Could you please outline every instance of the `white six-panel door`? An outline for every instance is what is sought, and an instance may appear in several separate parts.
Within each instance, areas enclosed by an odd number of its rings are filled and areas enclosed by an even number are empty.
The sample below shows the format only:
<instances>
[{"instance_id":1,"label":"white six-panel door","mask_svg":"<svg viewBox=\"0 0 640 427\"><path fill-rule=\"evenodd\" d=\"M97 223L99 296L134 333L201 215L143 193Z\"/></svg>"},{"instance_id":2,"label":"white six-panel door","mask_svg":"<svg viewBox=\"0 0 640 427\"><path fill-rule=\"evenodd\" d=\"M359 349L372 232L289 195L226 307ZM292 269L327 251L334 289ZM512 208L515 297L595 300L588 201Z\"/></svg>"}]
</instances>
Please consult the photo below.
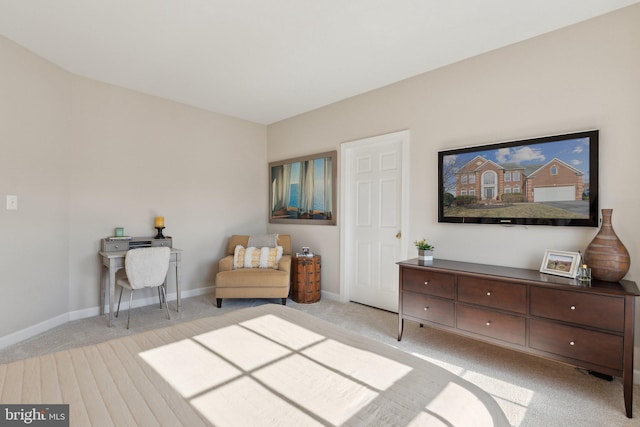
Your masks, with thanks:
<instances>
[{"instance_id":1,"label":"white six-panel door","mask_svg":"<svg viewBox=\"0 0 640 427\"><path fill-rule=\"evenodd\" d=\"M398 270L396 262L402 259L405 240L402 235L403 221L403 207L406 197L403 193L403 160L409 135L407 131L403 131L343 144L343 198L344 220L342 232L344 256L343 261L343 276L344 288L349 300L396 312L398 308Z\"/></svg>"}]
</instances>

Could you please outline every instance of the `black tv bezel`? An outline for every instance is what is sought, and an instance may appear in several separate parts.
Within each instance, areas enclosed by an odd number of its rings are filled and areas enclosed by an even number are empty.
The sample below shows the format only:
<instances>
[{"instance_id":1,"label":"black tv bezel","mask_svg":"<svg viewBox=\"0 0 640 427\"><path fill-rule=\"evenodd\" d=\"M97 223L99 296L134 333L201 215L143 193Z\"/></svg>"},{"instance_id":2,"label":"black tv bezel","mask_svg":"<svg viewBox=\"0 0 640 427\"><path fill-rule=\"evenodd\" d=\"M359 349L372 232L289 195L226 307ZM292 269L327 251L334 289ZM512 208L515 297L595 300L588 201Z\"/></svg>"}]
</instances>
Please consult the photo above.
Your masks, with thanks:
<instances>
[{"instance_id":1,"label":"black tv bezel","mask_svg":"<svg viewBox=\"0 0 640 427\"><path fill-rule=\"evenodd\" d=\"M599 149L599 130L589 130L573 133L532 138L449 150L438 151L438 223L490 224L515 225L577 226L588 227L598 227L598 203L599 183L598 179L599 171L598 167ZM486 151L555 142L566 140L573 140L579 138L589 138L589 211L588 218L526 218L522 217L510 218L500 217L444 216L444 197L443 160L446 156Z\"/></svg>"}]
</instances>

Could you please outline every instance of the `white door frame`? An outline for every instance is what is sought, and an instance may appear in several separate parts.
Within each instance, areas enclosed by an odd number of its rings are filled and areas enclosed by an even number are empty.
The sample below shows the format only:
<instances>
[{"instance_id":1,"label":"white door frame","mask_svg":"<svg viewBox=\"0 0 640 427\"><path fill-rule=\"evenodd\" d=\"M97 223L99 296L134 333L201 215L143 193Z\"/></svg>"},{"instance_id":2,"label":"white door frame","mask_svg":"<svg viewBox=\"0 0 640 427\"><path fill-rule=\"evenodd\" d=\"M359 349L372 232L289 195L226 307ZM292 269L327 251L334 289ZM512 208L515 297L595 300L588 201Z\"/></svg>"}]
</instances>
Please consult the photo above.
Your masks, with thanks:
<instances>
[{"instance_id":1,"label":"white door frame","mask_svg":"<svg viewBox=\"0 0 640 427\"><path fill-rule=\"evenodd\" d=\"M353 141L341 143L340 164L340 208L339 212L340 236L340 250L342 255L340 265L340 302L349 302L349 288L346 282L349 270L354 264L354 260L350 259L346 246L350 230L347 230L348 219L354 214L349 208L350 204L346 202L351 197L349 193L351 172L351 156L354 149L367 145L380 144L389 141L396 141L400 137L402 148L401 207L401 231L400 241L401 247L400 253L401 259L406 259L408 251L409 221L409 153L410 130L399 131Z\"/></svg>"}]
</instances>

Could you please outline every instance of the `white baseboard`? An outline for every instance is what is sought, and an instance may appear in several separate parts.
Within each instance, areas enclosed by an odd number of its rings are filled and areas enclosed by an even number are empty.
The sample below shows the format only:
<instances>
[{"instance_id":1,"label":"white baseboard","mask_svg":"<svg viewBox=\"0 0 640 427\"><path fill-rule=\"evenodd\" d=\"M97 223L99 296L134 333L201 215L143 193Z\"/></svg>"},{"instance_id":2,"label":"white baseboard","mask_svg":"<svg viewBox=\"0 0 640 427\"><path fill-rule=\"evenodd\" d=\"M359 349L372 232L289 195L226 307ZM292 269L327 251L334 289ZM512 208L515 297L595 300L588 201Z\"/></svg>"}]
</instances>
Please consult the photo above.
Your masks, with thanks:
<instances>
[{"instance_id":1,"label":"white baseboard","mask_svg":"<svg viewBox=\"0 0 640 427\"><path fill-rule=\"evenodd\" d=\"M0 337L0 350L9 346L28 339L71 321L92 317L100 315L100 307L97 306L89 308L83 309L65 313L15 332L6 336ZM205 287L181 292L181 298L185 298L207 294L213 292L214 286ZM134 299L133 304L133 308L144 306L157 303L157 296ZM177 298L176 292L167 294L168 301L175 301ZM114 307L117 306L117 300L118 292L116 292L115 303ZM108 306L104 306L104 313L108 312ZM124 303L126 308L128 301Z\"/></svg>"},{"instance_id":2,"label":"white baseboard","mask_svg":"<svg viewBox=\"0 0 640 427\"><path fill-rule=\"evenodd\" d=\"M322 290L321 291L321 298L340 302L341 300L339 294L333 293L334 292L329 292Z\"/></svg>"},{"instance_id":3,"label":"white baseboard","mask_svg":"<svg viewBox=\"0 0 640 427\"><path fill-rule=\"evenodd\" d=\"M56 327L64 324L71 320L70 317L70 313L66 313L36 324L2 337L0 337L0 349L2 349L40 334Z\"/></svg>"}]
</instances>

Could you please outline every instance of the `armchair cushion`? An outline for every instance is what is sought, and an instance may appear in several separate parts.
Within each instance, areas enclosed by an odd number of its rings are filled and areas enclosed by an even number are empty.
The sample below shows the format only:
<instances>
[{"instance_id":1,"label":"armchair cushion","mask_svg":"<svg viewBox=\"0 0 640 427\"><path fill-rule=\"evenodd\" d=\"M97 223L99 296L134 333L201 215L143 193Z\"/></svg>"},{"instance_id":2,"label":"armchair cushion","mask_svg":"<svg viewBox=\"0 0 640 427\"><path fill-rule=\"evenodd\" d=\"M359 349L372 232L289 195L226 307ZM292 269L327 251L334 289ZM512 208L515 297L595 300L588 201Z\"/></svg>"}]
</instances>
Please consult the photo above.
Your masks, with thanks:
<instances>
[{"instance_id":1,"label":"armchair cushion","mask_svg":"<svg viewBox=\"0 0 640 427\"><path fill-rule=\"evenodd\" d=\"M287 295L290 282L290 276L289 272L272 269L240 269L224 272L217 273L218 286L222 288L252 288L256 289L260 288L265 289L272 287L277 288L286 288L285 296Z\"/></svg>"},{"instance_id":2,"label":"armchair cushion","mask_svg":"<svg viewBox=\"0 0 640 427\"><path fill-rule=\"evenodd\" d=\"M282 258L283 250L282 246L272 247L261 247L263 248L250 247L246 248L241 245L236 245L234 252L233 265L233 269L248 268L269 268L278 269L278 264L281 258Z\"/></svg>"},{"instance_id":3,"label":"armchair cushion","mask_svg":"<svg viewBox=\"0 0 640 427\"><path fill-rule=\"evenodd\" d=\"M245 247L245 248L250 246L248 243L249 239L249 235L232 235L228 241L226 250L225 255L233 255L237 245L241 245ZM291 240L289 235L278 235L277 245L283 247L283 255L291 255Z\"/></svg>"},{"instance_id":4,"label":"armchair cushion","mask_svg":"<svg viewBox=\"0 0 640 427\"><path fill-rule=\"evenodd\" d=\"M278 239L278 234L270 234L266 235L255 236L253 235L249 236L248 245L250 247L265 247L276 248Z\"/></svg>"}]
</instances>

